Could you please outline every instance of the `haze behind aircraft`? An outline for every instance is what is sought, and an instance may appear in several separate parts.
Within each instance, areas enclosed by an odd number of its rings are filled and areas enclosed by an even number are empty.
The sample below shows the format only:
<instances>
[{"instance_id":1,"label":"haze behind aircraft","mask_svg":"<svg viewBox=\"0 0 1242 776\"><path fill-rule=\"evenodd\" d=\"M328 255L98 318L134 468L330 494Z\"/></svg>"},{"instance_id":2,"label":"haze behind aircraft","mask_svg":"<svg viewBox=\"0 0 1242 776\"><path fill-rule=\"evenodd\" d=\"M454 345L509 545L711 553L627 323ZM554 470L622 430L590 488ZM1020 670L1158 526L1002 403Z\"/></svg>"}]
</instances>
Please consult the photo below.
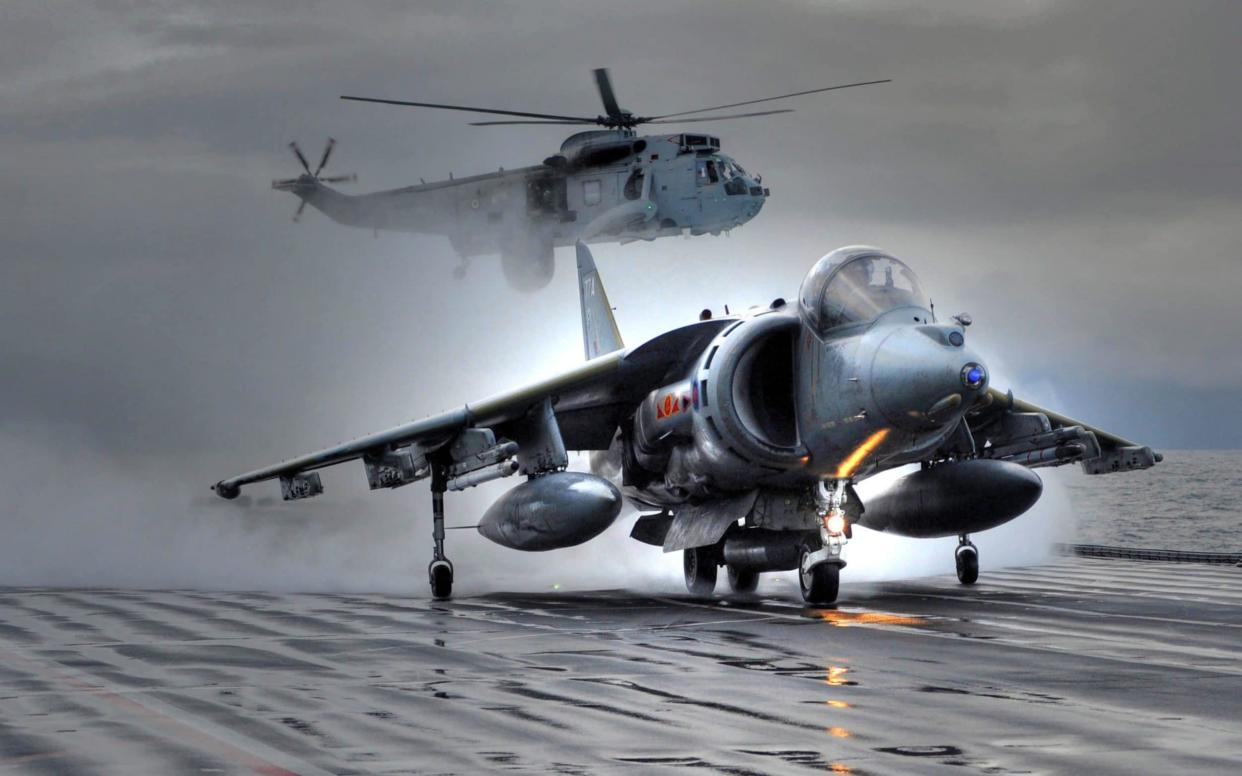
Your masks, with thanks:
<instances>
[{"instance_id":1,"label":"haze behind aircraft","mask_svg":"<svg viewBox=\"0 0 1242 776\"><path fill-rule=\"evenodd\" d=\"M978 553L968 535L1006 523L1031 508L1043 491L1033 468L1079 462L1089 475L1148 468L1163 459L1151 449L992 389L983 359L966 342L967 314L937 322L914 274L904 263L876 249L855 245L821 257L805 278L793 309L782 300L755 314L701 320L625 349L589 249L577 244L585 364L550 379L315 453L217 482L214 491L231 500L248 484L278 477L285 500L317 496L323 489L318 468L361 458L371 489L392 488L431 478L434 554L429 573L433 597L449 597L454 571L444 552L444 493L519 473L528 479L500 497L483 515L477 530L488 539L516 550L541 551L578 545L602 533L619 515L624 497L644 513L630 534L637 540L683 553L687 588L699 596L712 593L722 565L735 592L753 592L762 572L798 569L804 600L821 605L836 600L844 546L854 524L911 537L958 536L957 574L965 585L978 579ZM864 505L852 484L877 472L912 463L922 466ZM591 451L591 473L567 471L567 449Z\"/></svg>"},{"instance_id":2,"label":"haze behind aircraft","mask_svg":"<svg viewBox=\"0 0 1242 776\"><path fill-rule=\"evenodd\" d=\"M293 219L298 221L307 203L342 224L364 228L445 235L463 261L456 274L463 278L468 257L499 252L506 279L516 288L533 291L546 285L554 275L553 248L583 242L628 242L682 234L717 234L744 224L758 214L770 192L759 175L752 175L722 151L718 136L689 133L638 136L634 128L644 124L676 124L789 113L791 108L702 117L696 114L822 92L888 82L884 80L847 84L656 116L641 116L620 108L606 68L593 71L605 112L594 117L559 115L431 103L348 96L341 99L509 116L506 120L471 122L475 126L518 125L602 126L606 129L577 132L563 142L559 151L538 165L354 196L345 195L324 184L357 180L355 175L321 177L336 142L330 138L314 171L296 143L289 144L305 172L300 177L272 182L273 189L292 192L302 200Z\"/></svg>"}]
</instances>

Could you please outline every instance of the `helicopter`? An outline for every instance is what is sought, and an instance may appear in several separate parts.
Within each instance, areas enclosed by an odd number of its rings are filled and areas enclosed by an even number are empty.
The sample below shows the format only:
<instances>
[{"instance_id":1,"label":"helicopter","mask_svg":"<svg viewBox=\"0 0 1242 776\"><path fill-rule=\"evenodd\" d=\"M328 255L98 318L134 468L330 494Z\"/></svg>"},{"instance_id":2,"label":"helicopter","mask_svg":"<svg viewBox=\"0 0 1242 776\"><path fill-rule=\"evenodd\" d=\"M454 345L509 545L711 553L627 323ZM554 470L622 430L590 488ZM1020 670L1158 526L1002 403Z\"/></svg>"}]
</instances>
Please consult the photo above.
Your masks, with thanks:
<instances>
[{"instance_id":1,"label":"helicopter","mask_svg":"<svg viewBox=\"0 0 1242 776\"><path fill-rule=\"evenodd\" d=\"M461 261L454 274L463 279L470 257L498 253L508 285L527 292L544 287L555 275L554 248L583 243L649 241L662 236L720 234L756 217L770 194L760 175L747 172L737 161L721 152L720 138L710 134L681 132L640 136L635 129L642 125L678 124L764 116L793 112L787 108L705 116L699 114L835 90L886 83L892 79L848 83L722 105L650 116L636 114L620 107L607 68L592 71L605 113L594 116L564 115L343 95L342 100L500 115L507 119L471 122L472 126L533 125L599 126L569 135L557 152L536 165L447 180L353 196L339 192L326 184L357 181L357 175L321 176L336 144L330 137L314 170L295 141L289 145L305 172L295 178L272 181L273 189L290 192L302 199L293 218L298 222L307 203L338 223L369 229L446 235Z\"/></svg>"}]
</instances>

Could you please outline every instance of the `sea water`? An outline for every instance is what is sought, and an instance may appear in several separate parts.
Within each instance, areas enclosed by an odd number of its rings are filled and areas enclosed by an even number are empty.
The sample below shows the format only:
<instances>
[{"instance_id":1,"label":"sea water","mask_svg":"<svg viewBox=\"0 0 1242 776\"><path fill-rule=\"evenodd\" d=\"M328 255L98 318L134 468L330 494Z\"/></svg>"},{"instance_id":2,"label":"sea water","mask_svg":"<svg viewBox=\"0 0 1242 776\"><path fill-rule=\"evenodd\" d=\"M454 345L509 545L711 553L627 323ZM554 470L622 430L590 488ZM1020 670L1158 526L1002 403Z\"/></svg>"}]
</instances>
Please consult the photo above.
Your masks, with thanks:
<instances>
[{"instance_id":1,"label":"sea water","mask_svg":"<svg viewBox=\"0 0 1242 776\"><path fill-rule=\"evenodd\" d=\"M1065 467L1057 474L1068 492L1077 523L1076 542L1134 547L1222 552L1242 552L1242 450L1222 451L1162 451L1165 461L1148 470L1104 475L1087 476L1075 467Z\"/></svg>"}]
</instances>

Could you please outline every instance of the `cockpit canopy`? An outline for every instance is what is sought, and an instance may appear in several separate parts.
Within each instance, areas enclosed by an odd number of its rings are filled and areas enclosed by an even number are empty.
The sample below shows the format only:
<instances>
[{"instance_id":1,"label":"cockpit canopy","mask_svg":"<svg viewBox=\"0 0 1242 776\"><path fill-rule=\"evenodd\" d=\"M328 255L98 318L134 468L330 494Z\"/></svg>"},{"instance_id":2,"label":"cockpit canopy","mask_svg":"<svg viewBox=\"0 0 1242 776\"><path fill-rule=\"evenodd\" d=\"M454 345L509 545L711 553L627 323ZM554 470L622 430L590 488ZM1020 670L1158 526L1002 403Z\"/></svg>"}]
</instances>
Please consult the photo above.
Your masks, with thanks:
<instances>
[{"instance_id":1,"label":"cockpit canopy","mask_svg":"<svg viewBox=\"0 0 1242 776\"><path fill-rule=\"evenodd\" d=\"M839 249L822 257L805 277L800 290L800 312L810 327L820 335L839 327L870 322L885 312L902 307L929 309L916 275L903 263L877 249L864 246L852 246Z\"/></svg>"}]
</instances>

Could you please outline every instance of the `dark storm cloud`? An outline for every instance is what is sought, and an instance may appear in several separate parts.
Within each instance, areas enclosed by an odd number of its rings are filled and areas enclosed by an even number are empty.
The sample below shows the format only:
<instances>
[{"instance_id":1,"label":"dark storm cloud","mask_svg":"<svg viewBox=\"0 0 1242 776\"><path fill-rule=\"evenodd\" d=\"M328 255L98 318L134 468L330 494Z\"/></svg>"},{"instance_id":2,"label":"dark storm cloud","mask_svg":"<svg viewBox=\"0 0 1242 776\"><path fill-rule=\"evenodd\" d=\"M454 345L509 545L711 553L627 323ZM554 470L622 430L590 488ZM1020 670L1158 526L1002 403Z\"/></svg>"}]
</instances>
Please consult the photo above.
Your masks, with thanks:
<instances>
[{"instance_id":1,"label":"dark storm cloud","mask_svg":"<svg viewBox=\"0 0 1242 776\"><path fill-rule=\"evenodd\" d=\"M4 523L25 526L50 514L98 514L98 520L49 526L53 535L85 531L87 547L122 512L119 531L162 536L188 502L195 526L218 525L220 511L190 502L224 474L445 408L552 370L580 358L570 262L537 298L506 290L493 260L474 260L467 284L452 281L453 253L440 238L349 231L314 213L292 226L295 199L269 190L268 180L298 171L284 144L295 138L313 155L330 134L340 142L330 170L361 173L355 192L538 162L564 137L548 128L470 129L463 115L341 103L343 93L591 114L600 111L588 69L611 65L622 106L647 114L676 111L841 82L891 77L893 84L800 99L790 115L709 125L742 164L763 173L774 194L761 216L729 237L599 248L597 255L630 342L691 318L702 306L745 305L791 295L812 260L841 243L873 242L910 259L942 306L974 312L972 335L1019 391L1155 445L1238 446L1242 425L1232 400L1242 388L1239 237L1242 107L1235 98L1240 16L1237 3L859 2L708 3L124 3L78 4L7 3L0 15L0 183L4 278L0 293L0 428L6 490L24 495L5 506ZM327 506L380 527L345 546L363 558L367 541L387 542L404 530L384 496L361 501L361 473L330 474ZM282 529L248 526L221 543L249 560L282 545L301 563L316 545ZM9 548L37 560L48 535Z\"/></svg>"}]
</instances>

